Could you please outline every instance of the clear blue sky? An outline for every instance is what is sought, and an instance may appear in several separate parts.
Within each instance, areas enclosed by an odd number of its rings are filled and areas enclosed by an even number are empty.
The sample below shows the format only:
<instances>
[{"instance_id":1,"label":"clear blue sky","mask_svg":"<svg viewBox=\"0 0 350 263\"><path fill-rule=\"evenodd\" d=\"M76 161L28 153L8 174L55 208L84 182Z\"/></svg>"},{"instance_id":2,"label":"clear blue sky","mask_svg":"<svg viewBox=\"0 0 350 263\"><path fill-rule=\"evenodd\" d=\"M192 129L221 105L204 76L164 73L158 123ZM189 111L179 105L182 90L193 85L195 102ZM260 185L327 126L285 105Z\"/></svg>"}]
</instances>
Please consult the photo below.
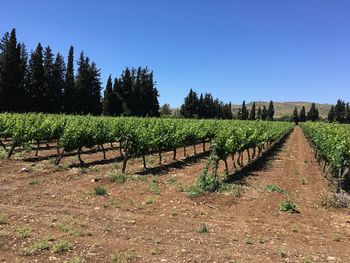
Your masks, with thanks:
<instances>
[{"instance_id":1,"label":"clear blue sky","mask_svg":"<svg viewBox=\"0 0 350 263\"><path fill-rule=\"evenodd\" d=\"M101 68L103 84L111 72L113 77L118 76L126 66L147 66L154 71L161 103L170 103L172 107L179 106L191 87L198 92L210 92L216 97L226 102L241 103L242 100L309 101L334 103L339 98L350 101L350 0L194 0L190 0L74 1L63 0L57 1L38 1L0 0L1 11L0 22L0 35L16 27L18 40L25 42L29 50L34 48L39 41L44 45L50 45L55 52L59 51L66 56L70 45L74 45L76 59L82 49Z\"/></svg>"}]
</instances>

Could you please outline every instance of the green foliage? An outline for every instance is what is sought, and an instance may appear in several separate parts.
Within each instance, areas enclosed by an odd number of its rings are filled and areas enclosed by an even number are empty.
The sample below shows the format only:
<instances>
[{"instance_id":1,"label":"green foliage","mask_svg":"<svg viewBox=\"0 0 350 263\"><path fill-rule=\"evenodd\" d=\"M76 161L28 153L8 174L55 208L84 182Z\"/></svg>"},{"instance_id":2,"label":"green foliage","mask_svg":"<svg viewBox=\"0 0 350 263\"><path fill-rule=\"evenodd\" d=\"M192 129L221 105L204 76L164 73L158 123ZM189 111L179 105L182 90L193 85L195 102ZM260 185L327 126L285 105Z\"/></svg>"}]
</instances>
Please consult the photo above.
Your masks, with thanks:
<instances>
[{"instance_id":1,"label":"green foliage","mask_svg":"<svg viewBox=\"0 0 350 263\"><path fill-rule=\"evenodd\" d=\"M313 121L313 122L319 119L319 112L315 105L315 103L312 103L312 104L308 113L307 114L307 120L309 121Z\"/></svg>"},{"instance_id":2,"label":"green foliage","mask_svg":"<svg viewBox=\"0 0 350 263\"><path fill-rule=\"evenodd\" d=\"M112 182L119 183L119 184L123 183L127 181L128 177L125 173L120 173L116 171L112 171L109 175L109 177L111 181Z\"/></svg>"},{"instance_id":3,"label":"green foliage","mask_svg":"<svg viewBox=\"0 0 350 263\"><path fill-rule=\"evenodd\" d=\"M287 192L278 186L274 184L268 184L267 186L266 184L266 189L270 192L276 192L284 194L288 193Z\"/></svg>"},{"instance_id":4,"label":"green foliage","mask_svg":"<svg viewBox=\"0 0 350 263\"><path fill-rule=\"evenodd\" d=\"M20 227L16 229L16 233L17 237L22 238L27 238L31 236L32 234L32 230L30 228L26 227Z\"/></svg>"},{"instance_id":5,"label":"green foliage","mask_svg":"<svg viewBox=\"0 0 350 263\"><path fill-rule=\"evenodd\" d=\"M299 211L297 209L297 205L293 202L289 200L283 200L279 205L279 207L280 211L285 212L289 212L291 213Z\"/></svg>"},{"instance_id":6,"label":"green foliage","mask_svg":"<svg viewBox=\"0 0 350 263\"><path fill-rule=\"evenodd\" d=\"M98 186L94 187L94 189L95 195L99 196L103 196L107 194L107 190L102 186Z\"/></svg>"},{"instance_id":7,"label":"green foliage","mask_svg":"<svg viewBox=\"0 0 350 263\"><path fill-rule=\"evenodd\" d=\"M8 224L7 223L7 216L5 214L1 213L0 214L0 225Z\"/></svg>"},{"instance_id":8,"label":"green foliage","mask_svg":"<svg viewBox=\"0 0 350 263\"><path fill-rule=\"evenodd\" d=\"M202 223L197 229L197 233L201 233L201 234L205 233L209 233L209 229L207 228L206 224Z\"/></svg>"},{"instance_id":9,"label":"green foliage","mask_svg":"<svg viewBox=\"0 0 350 263\"><path fill-rule=\"evenodd\" d=\"M52 246L52 252L55 253L61 253L67 251L71 249L71 246L68 241L64 240L60 240L62 241L59 241Z\"/></svg>"},{"instance_id":10,"label":"green foliage","mask_svg":"<svg viewBox=\"0 0 350 263\"><path fill-rule=\"evenodd\" d=\"M42 241L35 243L32 245L28 247L23 248L22 253L23 255L27 256L34 255L39 252L45 250L49 250L50 248L50 244L47 240L43 240L45 241Z\"/></svg>"},{"instance_id":11,"label":"green foliage","mask_svg":"<svg viewBox=\"0 0 350 263\"><path fill-rule=\"evenodd\" d=\"M149 184L148 187L148 191L152 193L157 194L159 195L161 192L161 190L160 189L157 181L153 179Z\"/></svg>"}]
</instances>

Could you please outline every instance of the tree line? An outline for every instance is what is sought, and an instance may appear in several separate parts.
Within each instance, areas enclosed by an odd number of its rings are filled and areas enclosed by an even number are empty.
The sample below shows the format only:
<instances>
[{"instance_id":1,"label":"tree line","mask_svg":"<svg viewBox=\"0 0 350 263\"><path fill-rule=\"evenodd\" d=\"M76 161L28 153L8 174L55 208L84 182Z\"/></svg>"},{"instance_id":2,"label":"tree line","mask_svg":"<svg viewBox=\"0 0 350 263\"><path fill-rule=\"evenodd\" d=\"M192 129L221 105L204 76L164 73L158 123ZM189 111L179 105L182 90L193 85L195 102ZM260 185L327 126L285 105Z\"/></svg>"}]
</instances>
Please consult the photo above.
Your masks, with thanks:
<instances>
[{"instance_id":1,"label":"tree line","mask_svg":"<svg viewBox=\"0 0 350 263\"><path fill-rule=\"evenodd\" d=\"M77 62L77 70L75 75L74 48L70 47L66 64L63 56L59 53L54 55L50 46L42 47L41 43L28 55L25 44L17 42L16 29L5 33L0 42L0 112L33 112L79 114L105 115L150 116L158 116L159 105L158 100L158 93L153 81L153 73L146 68L130 69L126 67L120 78L115 78L113 85L110 75L103 99L101 95L101 75L97 65L81 52Z\"/></svg>"},{"instance_id":2,"label":"tree line","mask_svg":"<svg viewBox=\"0 0 350 263\"><path fill-rule=\"evenodd\" d=\"M350 123L350 107L349 102L345 103L345 101L339 99L334 107L333 104L328 114L328 121L330 122L349 123Z\"/></svg>"},{"instance_id":3,"label":"tree line","mask_svg":"<svg viewBox=\"0 0 350 263\"><path fill-rule=\"evenodd\" d=\"M208 119L206 118L229 119L233 118L231 107L231 103L223 103L223 102L213 98L213 97L210 93L200 94L200 96L194 91L190 88L189 94L185 97L184 102L181 106L180 113L183 117L188 118L201 118Z\"/></svg>"},{"instance_id":4,"label":"tree line","mask_svg":"<svg viewBox=\"0 0 350 263\"><path fill-rule=\"evenodd\" d=\"M302 106L299 113L298 112L297 107L295 107L293 113L291 117L291 120L297 124L300 122L312 121L316 121L319 120L319 113L318 109L315 104L316 103L312 103L310 109L306 114L306 111L305 106Z\"/></svg>"},{"instance_id":5,"label":"tree line","mask_svg":"<svg viewBox=\"0 0 350 263\"><path fill-rule=\"evenodd\" d=\"M267 109L265 105L263 105L262 109L260 105L256 111L256 104L254 101L251 108L249 112L246 106L245 101L243 101L242 105L238 110L237 119L242 120L264 120L273 121L274 119L274 112L275 114L274 108L273 101L269 102L268 108Z\"/></svg>"}]
</instances>

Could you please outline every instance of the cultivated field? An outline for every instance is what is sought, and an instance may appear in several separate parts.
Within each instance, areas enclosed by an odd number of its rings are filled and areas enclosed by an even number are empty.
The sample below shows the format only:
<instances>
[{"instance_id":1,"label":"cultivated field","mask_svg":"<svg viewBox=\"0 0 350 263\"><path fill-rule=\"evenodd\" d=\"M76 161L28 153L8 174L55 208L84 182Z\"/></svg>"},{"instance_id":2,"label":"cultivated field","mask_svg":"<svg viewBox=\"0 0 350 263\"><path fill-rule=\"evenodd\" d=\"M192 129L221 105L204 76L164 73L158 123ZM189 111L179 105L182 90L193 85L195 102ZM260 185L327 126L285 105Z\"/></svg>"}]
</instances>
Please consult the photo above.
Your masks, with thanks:
<instances>
[{"instance_id":1,"label":"cultivated field","mask_svg":"<svg viewBox=\"0 0 350 263\"><path fill-rule=\"evenodd\" d=\"M333 208L330 192L334 187L325 175L300 127L295 127L291 133L286 124L253 122L212 122L207 126L200 122L187 123L168 126L171 120L148 124L132 136L124 137L120 140L105 141L112 138L107 134L102 141L92 136L91 122L71 134L69 128L56 138L50 137L46 144L40 137L39 150L36 155L37 143L33 136L26 136L31 143L19 140L10 159L0 161L0 259L4 262L350 262L350 210L346 208ZM217 174L222 184L221 174L228 173L228 178L221 187L210 193L194 187L209 158L220 160ZM16 138L23 137L23 133L13 133L9 140L2 140L8 151ZM153 140L158 133L148 127L162 127L161 140ZM334 155L334 151L317 151L325 159ZM173 144L169 146L165 134L183 134L178 137L171 137ZM337 168L338 160L327 162L328 170ZM318 134L311 132L314 127L309 124L308 136L311 140ZM204 131L206 126L211 133L198 133L198 126ZM127 156L126 173L121 173ZM149 133L139 136L141 130ZM184 127L185 132L174 127ZM313 140L316 149L318 140ZM57 149L57 138L61 146ZM180 138L175 145L174 138ZM216 156L210 149L215 148ZM69 150L61 156L64 149ZM346 139L342 145L346 148ZM231 160L232 152L235 158Z\"/></svg>"}]
</instances>

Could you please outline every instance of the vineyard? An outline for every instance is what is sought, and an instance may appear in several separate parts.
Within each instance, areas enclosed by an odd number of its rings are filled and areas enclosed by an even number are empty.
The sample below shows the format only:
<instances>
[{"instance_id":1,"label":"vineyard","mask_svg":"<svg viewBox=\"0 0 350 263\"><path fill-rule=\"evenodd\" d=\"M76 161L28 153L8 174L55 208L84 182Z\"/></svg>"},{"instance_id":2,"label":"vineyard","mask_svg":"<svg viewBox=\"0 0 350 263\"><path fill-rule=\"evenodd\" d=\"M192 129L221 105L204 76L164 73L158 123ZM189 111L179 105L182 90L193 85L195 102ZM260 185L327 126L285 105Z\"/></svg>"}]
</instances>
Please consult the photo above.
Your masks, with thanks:
<instances>
[{"instance_id":1,"label":"vineyard","mask_svg":"<svg viewBox=\"0 0 350 263\"><path fill-rule=\"evenodd\" d=\"M350 255L344 248L350 243L349 209L324 208L332 202L324 174L330 174L338 181L337 190L346 189L348 183L350 138L349 125L305 122L299 126L286 122L119 117L103 117L42 114L20 114L2 113L0 117L0 193L0 261L13 262L169 262L346 262Z\"/></svg>"}]
</instances>

